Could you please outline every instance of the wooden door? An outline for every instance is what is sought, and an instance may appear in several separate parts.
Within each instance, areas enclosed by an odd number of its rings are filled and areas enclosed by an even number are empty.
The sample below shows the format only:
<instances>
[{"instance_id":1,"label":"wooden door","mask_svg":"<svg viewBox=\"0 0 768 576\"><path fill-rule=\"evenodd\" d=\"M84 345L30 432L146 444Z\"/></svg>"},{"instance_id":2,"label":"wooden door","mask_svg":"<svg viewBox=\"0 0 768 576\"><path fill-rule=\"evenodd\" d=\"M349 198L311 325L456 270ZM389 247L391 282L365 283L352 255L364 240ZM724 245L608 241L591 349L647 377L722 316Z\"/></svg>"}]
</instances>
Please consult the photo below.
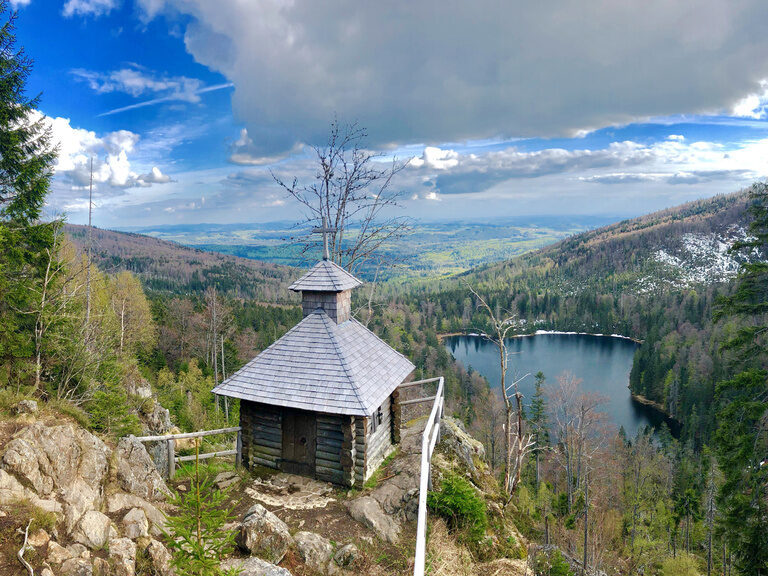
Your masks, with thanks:
<instances>
[{"instance_id":1,"label":"wooden door","mask_svg":"<svg viewBox=\"0 0 768 576\"><path fill-rule=\"evenodd\" d=\"M315 475L316 430L316 417L314 413L288 409L284 409L282 420L282 455L281 468L284 472L305 475Z\"/></svg>"}]
</instances>

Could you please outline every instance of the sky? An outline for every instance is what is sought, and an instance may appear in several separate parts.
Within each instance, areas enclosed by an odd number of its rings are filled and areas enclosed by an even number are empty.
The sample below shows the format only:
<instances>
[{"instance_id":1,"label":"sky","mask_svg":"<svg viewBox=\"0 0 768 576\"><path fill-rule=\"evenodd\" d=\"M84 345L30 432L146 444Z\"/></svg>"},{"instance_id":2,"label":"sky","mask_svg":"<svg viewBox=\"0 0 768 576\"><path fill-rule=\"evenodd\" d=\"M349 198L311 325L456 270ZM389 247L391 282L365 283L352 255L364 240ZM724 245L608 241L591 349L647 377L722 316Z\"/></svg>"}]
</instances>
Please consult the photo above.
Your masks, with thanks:
<instances>
[{"instance_id":1,"label":"sky","mask_svg":"<svg viewBox=\"0 0 768 576\"><path fill-rule=\"evenodd\" d=\"M40 108L60 150L46 213L86 223L91 158L93 162L94 224L111 228L206 223L251 223L301 219L301 209L281 192L272 175L309 184L316 175L312 146L325 143L331 121L356 122L367 130L366 148L380 155L383 167L394 158L408 163L392 184L402 195L400 213L420 219L476 219L538 215L637 215L699 198L736 191L768 175L768 3L763 0L594 1L558 0L537 3L515 0L376 2L327 0L9 0L17 12L17 40L36 64L28 82L29 94L41 94Z\"/></svg>"}]
</instances>

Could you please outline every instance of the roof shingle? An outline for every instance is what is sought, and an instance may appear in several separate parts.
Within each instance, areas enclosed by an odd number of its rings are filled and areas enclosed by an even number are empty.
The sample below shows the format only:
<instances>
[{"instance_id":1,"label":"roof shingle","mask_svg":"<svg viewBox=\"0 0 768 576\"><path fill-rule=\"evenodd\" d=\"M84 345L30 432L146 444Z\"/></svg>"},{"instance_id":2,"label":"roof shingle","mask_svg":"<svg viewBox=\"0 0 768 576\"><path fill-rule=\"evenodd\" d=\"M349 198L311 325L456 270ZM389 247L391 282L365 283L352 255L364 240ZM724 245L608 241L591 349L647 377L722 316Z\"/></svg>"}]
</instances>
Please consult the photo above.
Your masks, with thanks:
<instances>
[{"instance_id":1,"label":"roof shingle","mask_svg":"<svg viewBox=\"0 0 768 576\"><path fill-rule=\"evenodd\" d=\"M329 260L321 260L308 272L289 286L289 290L296 291L339 292L351 289L361 285L363 283L341 267Z\"/></svg>"},{"instance_id":2,"label":"roof shingle","mask_svg":"<svg viewBox=\"0 0 768 576\"><path fill-rule=\"evenodd\" d=\"M214 389L216 394L273 405L326 413L362 416L371 415L392 392L416 368L411 362L354 319L337 324L319 307L272 345Z\"/></svg>"}]
</instances>

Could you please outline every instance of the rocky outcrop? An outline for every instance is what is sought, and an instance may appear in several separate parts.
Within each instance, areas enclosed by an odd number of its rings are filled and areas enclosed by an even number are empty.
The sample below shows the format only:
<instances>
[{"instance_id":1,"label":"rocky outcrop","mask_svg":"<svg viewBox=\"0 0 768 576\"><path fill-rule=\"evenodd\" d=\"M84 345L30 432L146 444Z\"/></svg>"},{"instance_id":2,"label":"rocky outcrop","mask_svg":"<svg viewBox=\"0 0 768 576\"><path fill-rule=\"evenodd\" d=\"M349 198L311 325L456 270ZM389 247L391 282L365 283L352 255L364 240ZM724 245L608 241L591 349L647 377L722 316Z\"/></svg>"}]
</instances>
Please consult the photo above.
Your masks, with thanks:
<instances>
[{"instance_id":1,"label":"rocky outcrop","mask_svg":"<svg viewBox=\"0 0 768 576\"><path fill-rule=\"evenodd\" d=\"M41 423L33 423L20 431L8 444L0 462L0 467L6 472L14 475L17 480L41 499L61 501L63 505L67 530L71 530L86 511L99 508L101 504L101 487L107 475L111 451L101 440L84 430L71 425L47 426Z\"/></svg>"},{"instance_id":2,"label":"rocky outcrop","mask_svg":"<svg viewBox=\"0 0 768 576\"><path fill-rule=\"evenodd\" d=\"M477 480L481 471L478 467L479 464L485 461L485 449L482 443L477 440L467 433L462 423L454 418L446 417L442 419L440 431L441 437L440 447L457 458L462 465L467 469L475 480Z\"/></svg>"},{"instance_id":3,"label":"rocky outcrop","mask_svg":"<svg viewBox=\"0 0 768 576\"><path fill-rule=\"evenodd\" d=\"M121 487L125 491L150 501L164 500L168 492L168 488L155 467L144 446L132 436L120 440L116 449L117 463L117 479Z\"/></svg>"},{"instance_id":4,"label":"rocky outcrop","mask_svg":"<svg viewBox=\"0 0 768 576\"><path fill-rule=\"evenodd\" d=\"M312 570L325 575L336 574L338 569L333 561L333 548L329 540L313 532L302 531L295 534L294 538L299 555L306 565Z\"/></svg>"},{"instance_id":5,"label":"rocky outcrop","mask_svg":"<svg viewBox=\"0 0 768 576\"><path fill-rule=\"evenodd\" d=\"M267 560L276 564L282 560L288 549L294 542L286 524L259 504L255 504L246 513L236 536L236 543L244 551Z\"/></svg>"}]
</instances>

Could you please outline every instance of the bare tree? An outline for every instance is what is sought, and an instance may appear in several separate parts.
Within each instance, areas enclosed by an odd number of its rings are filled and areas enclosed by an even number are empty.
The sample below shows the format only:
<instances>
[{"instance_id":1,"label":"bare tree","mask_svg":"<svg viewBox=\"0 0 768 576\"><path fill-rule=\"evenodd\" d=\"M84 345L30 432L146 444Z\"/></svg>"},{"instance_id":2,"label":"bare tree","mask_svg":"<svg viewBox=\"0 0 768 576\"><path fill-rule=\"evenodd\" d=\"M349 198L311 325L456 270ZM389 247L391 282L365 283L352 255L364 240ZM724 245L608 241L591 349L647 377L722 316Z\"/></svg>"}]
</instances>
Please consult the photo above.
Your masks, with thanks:
<instances>
[{"instance_id":1,"label":"bare tree","mask_svg":"<svg viewBox=\"0 0 768 576\"><path fill-rule=\"evenodd\" d=\"M506 341L507 336L515 327L515 315L503 317L499 311L494 312L490 305L469 285L467 286L478 302L478 306L484 309L489 316L492 334L483 333L485 338L495 344L498 350L501 373L500 380L502 396L505 404L505 473L504 488L511 495L520 481L525 457L535 445L533 434L525 434L523 430L522 397L518 386L522 378L516 379L508 386L506 380L509 356Z\"/></svg>"},{"instance_id":2,"label":"bare tree","mask_svg":"<svg viewBox=\"0 0 768 576\"><path fill-rule=\"evenodd\" d=\"M370 152L364 148L367 131L356 123L344 127L335 119L331 124L328 140L324 146L313 146L317 164L316 180L310 184L301 184L295 177L290 184L272 172L275 182L307 210L306 223L320 225L325 221L332 228L329 250L332 261L353 271L375 255L385 243L401 236L409 229L408 218L391 216L391 209L397 206L402 193L391 188L393 178L406 167L407 162L399 162L396 158L385 164L383 155ZM305 251L315 244L308 236L301 239Z\"/></svg>"}]
</instances>

